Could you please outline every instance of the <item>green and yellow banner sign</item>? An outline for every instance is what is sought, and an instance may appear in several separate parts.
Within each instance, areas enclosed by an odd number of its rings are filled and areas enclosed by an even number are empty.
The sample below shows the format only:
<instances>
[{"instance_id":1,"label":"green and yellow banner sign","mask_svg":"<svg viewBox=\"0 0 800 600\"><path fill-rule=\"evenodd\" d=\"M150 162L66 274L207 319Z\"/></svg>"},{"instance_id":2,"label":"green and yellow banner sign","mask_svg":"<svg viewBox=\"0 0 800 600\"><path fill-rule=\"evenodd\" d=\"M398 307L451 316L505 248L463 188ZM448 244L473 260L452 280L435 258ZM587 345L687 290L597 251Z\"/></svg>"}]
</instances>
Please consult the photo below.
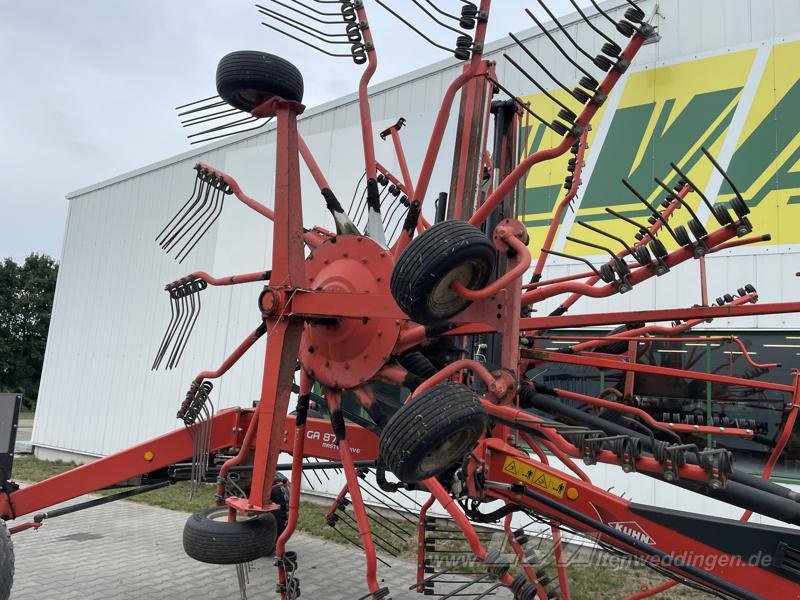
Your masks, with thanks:
<instances>
[{"instance_id":1,"label":"green and yellow banner sign","mask_svg":"<svg viewBox=\"0 0 800 600\"><path fill-rule=\"evenodd\" d=\"M674 161L713 202L726 202L734 195L730 187L714 169L699 148L706 147L726 169L749 206L755 233L771 233L772 240L760 246L790 245L800 241L800 121L800 41L771 44L767 42L759 46L631 72L594 119L580 191L561 224L558 239L569 233L582 239L608 245L609 240L575 224L580 219L631 242L637 228L606 213L607 206L645 225L649 212L620 182L624 177L656 207L667 194L653 181L656 176L672 186L679 180L669 163ZM521 213L531 235L533 250L544 237L555 206L565 193L566 158L535 166L528 174L520 200ZM558 144L558 136L534 120L523 117L523 155ZM553 118L557 109L541 94L526 97L534 110ZM692 192L686 200L711 229L716 227L699 196ZM583 246L568 242L561 248L569 254L586 255L595 253ZM689 220L688 210L680 209L674 215L676 225ZM561 92L560 98L569 105L567 95Z\"/></svg>"}]
</instances>

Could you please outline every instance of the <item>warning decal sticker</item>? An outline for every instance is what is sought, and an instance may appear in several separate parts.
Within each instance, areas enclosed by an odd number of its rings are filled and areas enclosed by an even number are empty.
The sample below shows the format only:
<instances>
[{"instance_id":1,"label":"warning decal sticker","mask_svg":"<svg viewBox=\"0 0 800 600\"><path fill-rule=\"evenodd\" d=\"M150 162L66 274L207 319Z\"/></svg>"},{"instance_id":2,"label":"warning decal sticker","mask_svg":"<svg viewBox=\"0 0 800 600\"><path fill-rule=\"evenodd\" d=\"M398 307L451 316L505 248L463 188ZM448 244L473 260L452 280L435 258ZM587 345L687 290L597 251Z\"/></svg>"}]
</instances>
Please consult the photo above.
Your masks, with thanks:
<instances>
[{"instance_id":1,"label":"warning decal sticker","mask_svg":"<svg viewBox=\"0 0 800 600\"><path fill-rule=\"evenodd\" d=\"M566 481L555 476L526 464L511 457L506 457L502 471L533 487L559 498L563 498L566 488Z\"/></svg>"}]
</instances>

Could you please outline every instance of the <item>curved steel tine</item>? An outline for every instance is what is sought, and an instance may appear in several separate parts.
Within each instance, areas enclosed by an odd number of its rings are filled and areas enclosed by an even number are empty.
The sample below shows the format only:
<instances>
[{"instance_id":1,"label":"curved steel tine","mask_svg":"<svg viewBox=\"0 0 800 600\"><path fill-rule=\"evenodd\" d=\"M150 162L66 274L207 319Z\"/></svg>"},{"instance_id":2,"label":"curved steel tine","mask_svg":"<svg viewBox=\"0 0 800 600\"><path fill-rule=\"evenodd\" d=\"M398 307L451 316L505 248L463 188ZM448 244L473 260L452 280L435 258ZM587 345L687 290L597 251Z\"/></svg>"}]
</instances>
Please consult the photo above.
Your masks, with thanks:
<instances>
[{"instance_id":1,"label":"curved steel tine","mask_svg":"<svg viewBox=\"0 0 800 600\"><path fill-rule=\"evenodd\" d=\"M681 179L687 183L692 189L693 191L697 193L709 209L709 210L713 210L713 205L705 195L688 177L675 163L671 162L670 165L673 170L679 175Z\"/></svg>"},{"instance_id":2,"label":"curved steel tine","mask_svg":"<svg viewBox=\"0 0 800 600\"><path fill-rule=\"evenodd\" d=\"M427 10L418 0L412 0L412 2L432 20L436 23L442 27L454 32L460 35L464 35L464 32L441 21Z\"/></svg>"},{"instance_id":3,"label":"curved steel tine","mask_svg":"<svg viewBox=\"0 0 800 600\"><path fill-rule=\"evenodd\" d=\"M221 100L205 106L196 107L192 109L182 112L178 113L178 117L210 109L219 107L227 104L225 101ZM183 106L190 106L197 103L198 102L193 102ZM203 101L198 101L199 102Z\"/></svg>"},{"instance_id":4,"label":"curved steel tine","mask_svg":"<svg viewBox=\"0 0 800 600\"><path fill-rule=\"evenodd\" d=\"M649 231L649 228L642 225L629 217L618 212L610 208L606 207L605 211L612 215L625 221L635 226L641 230L645 232Z\"/></svg>"},{"instance_id":5,"label":"curved steel tine","mask_svg":"<svg viewBox=\"0 0 800 600\"><path fill-rule=\"evenodd\" d=\"M745 202L742 196L730 177L729 177L727 173L704 146L701 146L701 150L709 160L715 168L722 176L725 180L730 186L737 198L743 202Z\"/></svg>"},{"instance_id":6,"label":"curved steel tine","mask_svg":"<svg viewBox=\"0 0 800 600\"><path fill-rule=\"evenodd\" d=\"M196 302L197 300L197 305L195 313L193 316L193 319L186 335L186 341L187 343L191 334L198 319L201 308L201 297L198 291ZM185 350L187 344L184 343L182 348L178 354L175 361L175 365L177 365L182 357Z\"/></svg>"},{"instance_id":7,"label":"curved steel tine","mask_svg":"<svg viewBox=\"0 0 800 600\"><path fill-rule=\"evenodd\" d=\"M204 102L215 99L219 99L219 95L215 95L210 97L194 101L175 107L175 110L180 110L187 107Z\"/></svg>"},{"instance_id":8,"label":"curved steel tine","mask_svg":"<svg viewBox=\"0 0 800 600\"><path fill-rule=\"evenodd\" d=\"M347 210L347 214L350 215L355 202L355 198L357 194L361 184L367 175L365 171L361 176L357 183L352 197L351 202Z\"/></svg>"},{"instance_id":9,"label":"curved steel tine","mask_svg":"<svg viewBox=\"0 0 800 600\"><path fill-rule=\"evenodd\" d=\"M676 242L678 241L674 231L664 218L659 211L658 211L632 186L623 177L622 182L650 211L654 217L661 221L664 226Z\"/></svg>"},{"instance_id":10,"label":"curved steel tine","mask_svg":"<svg viewBox=\"0 0 800 600\"><path fill-rule=\"evenodd\" d=\"M254 122L258 120L258 118L248 115L247 116L232 122L221 125L199 132L191 134L186 137L189 139L210 133Z\"/></svg>"},{"instance_id":11,"label":"curved steel tine","mask_svg":"<svg viewBox=\"0 0 800 600\"><path fill-rule=\"evenodd\" d=\"M578 13L586 24L594 31L604 39L608 42L612 44L617 45L615 41L601 30L593 24L589 18L583 11L580 7L576 0L569 0Z\"/></svg>"},{"instance_id":12,"label":"curved steel tine","mask_svg":"<svg viewBox=\"0 0 800 600\"><path fill-rule=\"evenodd\" d=\"M195 309L195 305L193 295L188 295L181 298L184 305L185 316L180 326L179 332L174 342L166 367L169 370L175 367L174 360L184 339L186 330L194 315Z\"/></svg>"},{"instance_id":13,"label":"curved steel tine","mask_svg":"<svg viewBox=\"0 0 800 600\"><path fill-rule=\"evenodd\" d=\"M580 220L576 220L578 224L590 230L603 236L618 242L624 247L628 254L632 255L633 251L631 247L622 239L608 232L604 231L585 222Z\"/></svg>"},{"instance_id":14,"label":"curved steel tine","mask_svg":"<svg viewBox=\"0 0 800 600\"><path fill-rule=\"evenodd\" d=\"M298 30L314 37L326 43L335 44L352 44L347 40L331 40L325 39L325 36L334 37L347 37L347 33L333 33L318 29L275 11L270 9L262 9L257 12L263 15L274 19Z\"/></svg>"},{"instance_id":15,"label":"curved steel tine","mask_svg":"<svg viewBox=\"0 0 800 600\"><path fill-rule=\"evenodd\" d=\"M562 102L548 91L525 70L513 59L508 55L504 53L503 56L524 76L530 81L549 99L563 109L570 110L568 106Z\"/></svg>"},{"instance_id":16,"label":"curved steel tine","mask_svg":"<svg viewBox=\"0 0 800 600\"><path fill-rule=\"evenodd\" d=\"M442 15L452 19L456 21L460 21L460 17L448 13L440 8L431 0L426 0L427 3L437 12Z\"/></svg>"},{"instance_id":17,"label":"curved steel tine","mask_svg":"<svg viewBox=\"0 0 800 600\"><path fill-rule=\"evenodd\" d=\"M197 198L202 195L205 182L201 179L198 166L193 167L197 171L192 192L189 198L179 210L175 214L172 218L155 238L156 242L182 213L193 200L196 202L195 195L198 191L198 183L200 183L200 191Z\"/></svg>"},{"instance_id":18,"label":"curved steel tine","mask_svg":"<svg viewBox=\"0 0 800 600\"><path fill-rule=\"evenodd\" d=\"M157 370L161 361L161 359L166 351L166 347L168 343L168 337L175 318L175 301L170 294L170 320L168 323L165 333L159 346L153 363L150 370Z\"/></svg>"},{"instance_id":19,"label":"curved steel tine","mask_svg":"<svg viewBox=\"0 0 800 600\"><path fill-rule=\"evenodd\" d=\"M208 114L209 115L202 115L181 121L181 125L185 128L209 121L219 119L242 112L236 108L229 108L224 110Z\"/></svg>"},{"instance_id":20,"label":"curved steel tine","mask_svg":"<svg viewBox=\"0 0 800 600\"><path fill-rule=\"evenodd\" d=\"M539 115L530 109L527 103L523 102L520 98L516 96L495 79L487 75L487 80L497 87L512 99L515 103L541 123L547 127L552 129L552 125ZM511 60L508 56L504 54L507 59Z\"/></svg>"},{"instance_id":21,"label":"curved steel tine","mask_svg":"<svg viewBox=\"0 0 800 600\"><path fill-rule=\"evenodd\" d=\"M582 73L588 77L594 79L594 77L576 61L571 57L561 45L557 42L552 34L548 31L534 14L530 10L526 8L525 11L534 21L539 28L564 57L564 58ZM556 22L560 28L560 23Z\"/></svg>"},{"instance_id":22,"label":"curved steel tine","mask_svg":"<svg viewBox=\"0 0 800 600\"><path fill-rule=\"evenodd\" d=\"M298 0L289 0L313 12L322 16L341 16L341 13L337 12L329 13L331 12L320 11L313 8L304 4ZM337 0L336 2L329 2L335 4L342 4L341 0ZM322 3L329 3L327 2L319 2ZM321 0L314 0L318 2Z\"/></svg>"},{"instance_id":23,"label":"curved steel tine","mask_svg":"<svg viewBox=\"0 0 800 600\"><path fill-rule=\"evenodd\" d=\"M550 70L512 33L508 34L511 38L539 67L553 81L563 90L569 95L574 98L573 92L554 76Z\"/></svg>"},{"instance_id":24,"label":"curved steel tine","mask_svg":"<svg viewBox=\"0 0 800 600\"><path fill-rule=\"evenodd\" d=\"M566 29L547 6L545 0L537 0L548 15L562 33L571 44L574 47L591 62L594 64L594 57L592 56L578 44L576 40L568 33Z\"/></svg>"},{"instance_id":25,"label":"curved steel tine","mask_svg":"<svg viewBox=\"0 0 800 600\"><path fill-rule=\"evenodd\" d=\"M661 187L666 191L670 198L675 199L683 206L685 207L690 214L692 218L699 221L697 215L693 209L677 194L665 184L662 180L657 177L654 177L654 181Z\"/></svg>"},{"instance_id":26,"label":"curved steel tine","mask_svg":"<svg viewBox=\"0 0 800 600\"><path fill-rule=\"evenodd\" d=\"M185 235L184 231L186 227L190 222L193 217L203 210L205 205L208 200L210 193L213 188L207 181L202 199L196 208L197 202L194 203L190 208L173 227L167 235L161 240L161 246L166 252L170 252L175 243L177 243L175 238L180 235L179 240ZM190 211L194 207L194 212Z\"/></svg>"},{"instance_id":27,"label":"curved steel tine","mask_svg":"<svg viewBox=\"0 0 800 600\"><path fill-rule=\"evenodd\" d=\"M569 236L565 237L569 241L590 247L607 252L613 259L617 259L616 253L614 253L611 249L598 244L597 244L583 240Z\"/></svg>"},{"instance_id":28,"label":"curved steel tine","mask_svg":"<svg viewBox=\"0 0 800 600\"><path fill-rule=\"evenodd\" d=\"M433 46L448 52L453 52L453 49L442 45L434 41L418 29L392 9L385 4L382 0L375 0L375 2L417 34L426 41Z\"/></svg>"},{"instance_id":29,"label":"curved steel tine","mask_svg":"<svg viewBox=\"0 0 800 600\"><path fill-rule=\"evenodd\" d=\"M283 30L267 23L261 22L262 25L286 36L329 56L334 57L341 57L352 58L352 54L348 53L344 54L340 53L335 53L328 51Z\"/></svg>"},{"instance_id":30,"label":"curved steel tine","mask_svg":"<svg viewBox=\"0 0 800 600\"><path fill-rule=\"evenodd\" d=\"M589 0L599 14L600 14L605 18L613 25L615 29L617 24L607 13L602 10L595 0Z\"/></svg>"},{"instance_id":31,"label":"curved steel tine","mask_svg":"<svg viewBox=\"0 0 800 600\"><path fill-rule=\"evenodd\" d=\"M582 257L570 255L553 250L549 249L542 248L541 250L547 254L550 254L564 258L575 260L582 262L588 266L596 275L597 277L602 279L601 275L597 268L589 261Z\"/></svg>"},{"instance_id":32,"label":"curved steel tine","mask_svg":"<svg viewBox=\"0 0 800 600\"><path fill-rule=\"evenodd\" d=\"M340 15L334 15L340 17L336 20L332 21L318 18L299 9L279 1L280 0L271 0L273 3L295 12L315 21L323 24L334 25L342 25L344 22ZM270 10L259 4L255 4L259 11ZM306 8L310 10L310 7L303 5Z\"/></svg>"},{"instance_id":33,"label":"curved steel tine","mask_svg":"<svg viewBox=\"0 0 800 600\"><path fill-rule=\"evenodd\" d=\"M189 145L194 145L230 136L257 130L267 125L272 119L271 117L266 119L255 127L251 127L234 131L227 132L220 135L210 137L202 139L191 141Z\"/></svg>"},{"instance_id":34,"label":"curved steel tine","mask_svg":"<svg viewBox=\"0 0 800 600\"><path fill-rule=\"evenodd\" d=\"M218 207L215 205L206 220L205 228L199 231L195 236L194 241L188 249L185 248L191 240L186 242L176 257L179 263L182 263L191 251L202 238L221 215L224 204L225 193L221 191L217 194L218 198ZM182 252L183 254L182 259L180 256ZM202 229L203 225L200 226Z\"/></svg>"}]
</instances>

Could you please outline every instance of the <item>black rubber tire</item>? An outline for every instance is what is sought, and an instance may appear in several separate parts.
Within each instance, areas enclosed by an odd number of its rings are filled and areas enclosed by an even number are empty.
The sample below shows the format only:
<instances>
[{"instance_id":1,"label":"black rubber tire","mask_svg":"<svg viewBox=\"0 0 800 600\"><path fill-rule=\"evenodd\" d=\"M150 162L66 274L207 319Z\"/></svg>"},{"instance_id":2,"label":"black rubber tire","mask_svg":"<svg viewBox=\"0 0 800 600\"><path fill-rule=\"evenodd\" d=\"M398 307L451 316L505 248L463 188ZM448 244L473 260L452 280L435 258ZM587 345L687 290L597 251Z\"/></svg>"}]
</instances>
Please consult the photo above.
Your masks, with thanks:
<instances>
[{"instance_id":1,"label":"black rubber tire","mask_svg":"<svg viewBox=\"0 0 800 600\"><path fill-rule=\"evenodd\" d=\"M219 96L231 106L248 113L271 97L276 96L289 101L302 102L304 85L301 73L294 65L284 59L267 53L256 51L237 51L225 55L219 62L216 73L216 85Z\"/></svg>"},{"instance_id":2,"label":"black rubber tire","mask_svg":"<svg viewBox=\"0 0 800 600\"><path fill-rule=\"evenodd\" d=\"M0 527L0 600L9 600L15 571L15 560L12 540L4 521Z\"/></svg>"},{"instance_id":3,"label":"black rubber tire","mask_svg":"<svg viewBox=\"0 0 800 600\"><path fill-rule=\"evenodd\" d=\"M496 254L493 245L482 231L462 220L450 220L437 223L417 237L400 256L393 269L391 280L391 289L394 299L412 320L425 325L439 323L464 310L472 302L450 290L450 285L455 279L471 290L485 287L493 273Z\"/></svg>"},{"instance_id":4,"label":"black rubber tire","mask_svg":"<svg viewBox=\"0 0 800 600\"><path fill-rule=\"evenodd\" d=\"M626 339L622 341L618 341L595 347L590 351L617 355L626 353L628 350L629 343ZM608 334L609 336L621 333L644 326L644 323L630 323L621 325L611 330Z\"/></svg>"},{"instance_id":5,"label":"black rubber tire","mask_svg":"<svg viewBox=\"0 0 800 600\"><path fill-rule=\"evenodd\" d=\"M183 534L183 546L187 555L198 561L211 564L237 564L249 562L274 553L277 536L275 516L268 513L227 523L228 508L224 506L207 509L191 515L185 524Z\"/></svg>"},{"instance_id":6,"label":"black rubber tire","mask_svg":"<svg viewBox=\"0 0 800 600\"><path fill-rule=\"evenodd\" d=\"M683 225L677 225L673 230L675 234L676 241L680 246L684 247L691 246L692 243L690 238L686 229Z\"/></svg>"},{"instance_id":7,"label":"black rubber tire","mask_svg":"<svg viewBox=\"0 0 800 600\"><path fill-rule=\"evenodd\" d=\"M403 405L391 418L381 433L380 442L380 456L385 465L403 483L415 483L440 474L463 459L472 449L487 426L487 415L478 397L473 390L461 384L446 381L422 393L410 402Z\"/></svg>"}]
</instances>

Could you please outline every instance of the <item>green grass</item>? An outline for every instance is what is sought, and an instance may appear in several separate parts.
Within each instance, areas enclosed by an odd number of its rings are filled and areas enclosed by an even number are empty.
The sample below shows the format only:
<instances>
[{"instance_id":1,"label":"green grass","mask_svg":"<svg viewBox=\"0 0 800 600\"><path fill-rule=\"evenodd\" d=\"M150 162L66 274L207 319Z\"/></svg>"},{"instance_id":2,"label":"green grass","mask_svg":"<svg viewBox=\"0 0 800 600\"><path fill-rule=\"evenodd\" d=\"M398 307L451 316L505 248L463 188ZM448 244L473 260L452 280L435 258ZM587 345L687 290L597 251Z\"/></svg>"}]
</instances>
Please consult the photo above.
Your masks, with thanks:
<instances>
[{"instance_id":1,"label":"green grass","mask_svg":"<svg viewBox=\"0 0 800 600\"><path fill-rule=\"evenodd\" d=\"M626 563L611 562L609 566L599 566L588 561L575 560L568 568L571 596L575 600L612 600L632 594L642 589L662 582L663 578L646 567ZM179 482L173 485L133 497L131 501L178 511L195 512L213 504L214 485L203 484L190 501L188 497L189 482ZM414 561L416 549L416 525L392 516L384 516L372 520L373 533L392 544L404 559ZM346 543L340 534L326 523L326 517L330 504L328 500L302 501L297 525L299 531L336 543ZM31 456L18 456L14 458L13 477L16 481L33 482L42 480L73 468L75 464L58 461L43 461ZM703 600L710 596L682 586L678 587L657 596L665 600ZM464 551L465 558L471 556L465 541L458 540L444 543L437 543L437 547ZM360 543L358 533L345 524L347 517L341 515L336 527L354 541ZM467 563L456 570L463 572L482 572L483 566ZM549 577L556 578L556 571L551 560L542 567ZM103 495L115 493L121 490L112 489L96 492ZM409 533L400 536L400 528ZM352 507L345 512L352 517Z\"/></svg>"},{"instance_id":2,"label":"green grass","mask_svg":"<svg viewBox=\"0 0 800 600\"><path fill-rule=\"evenodd\" d=\"M31 420L34 418L35 412L33 411L22 410L19 414L19 420Z\"/></svg>"}]
</instances>

